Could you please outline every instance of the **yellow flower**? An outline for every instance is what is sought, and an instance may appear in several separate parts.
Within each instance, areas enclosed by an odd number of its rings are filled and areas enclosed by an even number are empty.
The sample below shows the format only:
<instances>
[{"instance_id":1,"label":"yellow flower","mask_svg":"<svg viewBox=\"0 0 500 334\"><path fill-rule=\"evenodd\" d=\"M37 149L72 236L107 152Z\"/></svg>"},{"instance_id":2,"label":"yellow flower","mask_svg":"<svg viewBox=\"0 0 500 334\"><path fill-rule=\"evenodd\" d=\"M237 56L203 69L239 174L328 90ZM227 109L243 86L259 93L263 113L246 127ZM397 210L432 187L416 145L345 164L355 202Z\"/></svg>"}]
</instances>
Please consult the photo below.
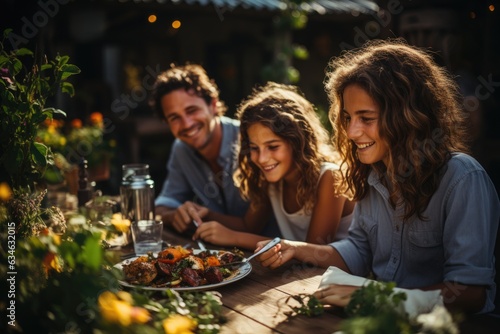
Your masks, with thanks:
<instances>
[{"instance_id":1,"label":"yellow flower","mask_svg":"<svg viewBox=\"0 0 500 334\"><path fill-rule=\"evenodd\" d=\"M62 268L59 262L58 258L55 253L51 252L50 252L45 255L43 262L44 268L46 273L48 273L50 269L51 270L56 270L57 272L61 272Z\"/></svg>"},{"instance_id":2,"label":"yellow flower","mask_svg":"<svg viewBox=\"0 0 500 334\"><path fill-rule=\"evenodd\" d=\"M134 323L136 323L143 324L148 322L151 318L151 317L149 313L146 309L139 307L133 307L132 309L131 316Z\"/></svg>"},{"instance_id":3,"label":"yellow flower","mask_svg":"<svg viewBox=\"0 0 500 334\"><path fill-rule=\"evenodd\" d=\"M56 234L53 234L52 237L54 244L58 246L61 244L61 239L60 235Z\"/></svg>"},{"instance_id":4,"label":"yellow flower","mask_svg":"<svg viewBox=\"0 0 500 334\"><path fill-rule=\"evenodd\" d=\"M133 299L131 294L125 291L118 291L116 294L117 298L128 303L132 305L133 303Z\"/></svg>"},{"instance_id":5,"label":"yellow flower","mask_svg":"<svg viewBox=\"0 0 500 334\"><path fill-rule=\"evenodd\" d=\"M0 200L5 202L9 201L12 196L12 191L10 187L7 182L3 182L1 183L0 184Z\"/></svg>"},{"instance_id":6,"label":"yellow flower","mask_svg":"<svg viewBox=\"0 0 500 334\"><path fill-rule=\"evenodd\" d=\"M123 301L118 300L116 296L112 292L106 291L99 296L98 301L99 308L102 316L104 320L110 323L117 323L123 326L127 326L131 324L131 318L130 313L131 305Z\"/></svg>"},{"instance_id":7,"label":"yellow flower","mask_svg":"<svg viewBox=\"0 0 500 334\"><path fill-rule=\"evenodd\" d=\"M122 217L121 213L115 213L114 215L113 213L111 220L111 224L114 225L117 230L121 232L126 233L129 231L130 227L130 220L126 219L122 219Z\"/></svg>"},{"instance_id":8,"label":"yellow flower","mask_svg":"<svg viewBox=\"0 0 500 334\"><path fill-rule=\"evenodd\" d=\"M192 334L196 328L197 322L189 317L177 314L171 316L163 321L163 327L166 334Z\"/></svg>"},{"instance_id":9,"label":"yellow flower","mask_svg":"<svg viewBox=\"0 0 500 334\"><path fill-rule=\"evenodd\" d=\"M116 295L109 291L104 291L98 298L98 303L101 314L104 320L110 323L116 323L126 327L133 323L147 323L151 318L149 313L146 309L139 307L135 307L131 305L132 299L130 295L126 292L120 293Z\"/></svg>"}]
</instances>

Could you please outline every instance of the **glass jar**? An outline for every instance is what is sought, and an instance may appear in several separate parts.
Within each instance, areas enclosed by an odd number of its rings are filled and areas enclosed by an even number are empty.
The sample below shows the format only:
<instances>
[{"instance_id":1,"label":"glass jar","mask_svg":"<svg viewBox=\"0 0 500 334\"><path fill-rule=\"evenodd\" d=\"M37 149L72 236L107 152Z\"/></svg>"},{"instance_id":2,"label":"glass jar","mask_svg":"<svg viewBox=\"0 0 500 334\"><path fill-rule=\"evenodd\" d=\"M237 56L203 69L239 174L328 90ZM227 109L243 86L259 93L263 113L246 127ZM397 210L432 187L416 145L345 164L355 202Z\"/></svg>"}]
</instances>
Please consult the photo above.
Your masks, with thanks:
<instances>
[{"instance_id":1,"label":"glass jar","mask_svg":"<svg viewBox=\"0 0 500 334\"><path fill-rule=\"evenodd\" d=\"M124 164L122 167L123 174L120 189L121 211L123 219L127 219L132 222L140 220L150 220L154 219L154 200L155 198L154 183L149 174L149 164Z\"/></svg>"}]
</instances>

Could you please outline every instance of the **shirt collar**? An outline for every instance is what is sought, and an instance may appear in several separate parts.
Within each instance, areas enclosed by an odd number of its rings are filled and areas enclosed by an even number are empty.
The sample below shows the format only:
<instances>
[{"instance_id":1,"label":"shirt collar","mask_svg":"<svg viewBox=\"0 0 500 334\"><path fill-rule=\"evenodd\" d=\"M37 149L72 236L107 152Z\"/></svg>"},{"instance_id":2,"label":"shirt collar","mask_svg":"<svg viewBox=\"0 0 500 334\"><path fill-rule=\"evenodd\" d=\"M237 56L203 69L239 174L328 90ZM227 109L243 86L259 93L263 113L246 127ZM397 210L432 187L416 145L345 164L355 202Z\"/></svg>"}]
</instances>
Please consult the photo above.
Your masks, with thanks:
<instances>
[{"instance_id":1,"label":"shirt collar","mask_svg":"<svg viewBox=\"0 0 500 334\"><path fill-rule=\"evenodd\" d=\"M387 201L389 198L389 194L388 190L381 181L379 173L372 169L368 177L368 184L381 194Z\"/></svg>"},{"instance_id":2,"label":"shirt collar","mask_svg":"<svg viewBox=\"0 0 500 334\"><path fill-rule=\"evenodd\" d=\"M222 137L220 153L219 152L218 162L223 168L229 164L232 159L235 148L235 144L231 135L230 134L230 126L224 121L224 117L220 117L220 121L222 133Z\"/></svg>"}]
</instances>

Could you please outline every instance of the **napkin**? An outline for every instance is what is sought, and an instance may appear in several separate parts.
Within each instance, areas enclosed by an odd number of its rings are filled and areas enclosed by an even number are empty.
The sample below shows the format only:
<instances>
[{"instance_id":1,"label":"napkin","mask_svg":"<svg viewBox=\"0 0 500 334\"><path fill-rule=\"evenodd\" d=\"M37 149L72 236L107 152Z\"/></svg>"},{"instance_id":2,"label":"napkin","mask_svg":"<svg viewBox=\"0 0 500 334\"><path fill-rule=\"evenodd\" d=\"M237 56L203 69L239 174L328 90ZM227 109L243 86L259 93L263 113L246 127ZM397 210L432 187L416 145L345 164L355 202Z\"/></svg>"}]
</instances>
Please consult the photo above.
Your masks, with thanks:
<instances>
[{"instance_id":1,"label":"napkin","mask_svg":"<svg viewBox=\"0 0 500 334\"><path fill-rule=\"evenodd\" d=\"M408 316L412 319L423 313L430 313L435 305L443 306L443 299L441 295L441 290L434 290L426 291L415 289L394 288L394 292L403 292L407 295L407 299L403 303ZM362 286L374 281L362 277L349 274L342 270L331 265L323 275L319 287L319 289L331 284L357 286Z\"/></svg>"}]
</instances>

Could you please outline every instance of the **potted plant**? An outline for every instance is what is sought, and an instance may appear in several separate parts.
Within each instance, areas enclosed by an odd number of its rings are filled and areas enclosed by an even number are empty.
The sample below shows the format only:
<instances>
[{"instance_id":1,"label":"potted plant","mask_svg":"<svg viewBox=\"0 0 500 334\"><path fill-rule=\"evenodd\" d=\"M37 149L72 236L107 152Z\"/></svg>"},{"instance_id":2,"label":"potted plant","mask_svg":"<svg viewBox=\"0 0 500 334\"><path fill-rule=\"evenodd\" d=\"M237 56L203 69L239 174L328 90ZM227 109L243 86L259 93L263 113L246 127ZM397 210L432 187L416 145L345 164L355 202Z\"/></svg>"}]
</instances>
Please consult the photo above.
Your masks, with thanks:
<instances>
[{"instance_id":1,"label":"potted plant","mask_svg":"<svg viewBox=\"0 0 500 334\"><path fill-rule=\"evenodd\" d=\"M101 181L109 178L110 161L114 154L114 150L116 143L114 139L105 138L105 134L104 121L102 113L98 111L94 111L90 115L88 120L74 119L68 124L61 120L51 120L47 119L39 129L36 140L46 145L64 161L55 162L58 169L52 172L59 172L59 175L54 175L50 170L46 172L45 178L56 182L63 180L63 175L60 175L64 170L64 163L76 166L80 160L76 158L84 157L88 162L89 174L91 181Z\"/></svg>"}]
</instances>

